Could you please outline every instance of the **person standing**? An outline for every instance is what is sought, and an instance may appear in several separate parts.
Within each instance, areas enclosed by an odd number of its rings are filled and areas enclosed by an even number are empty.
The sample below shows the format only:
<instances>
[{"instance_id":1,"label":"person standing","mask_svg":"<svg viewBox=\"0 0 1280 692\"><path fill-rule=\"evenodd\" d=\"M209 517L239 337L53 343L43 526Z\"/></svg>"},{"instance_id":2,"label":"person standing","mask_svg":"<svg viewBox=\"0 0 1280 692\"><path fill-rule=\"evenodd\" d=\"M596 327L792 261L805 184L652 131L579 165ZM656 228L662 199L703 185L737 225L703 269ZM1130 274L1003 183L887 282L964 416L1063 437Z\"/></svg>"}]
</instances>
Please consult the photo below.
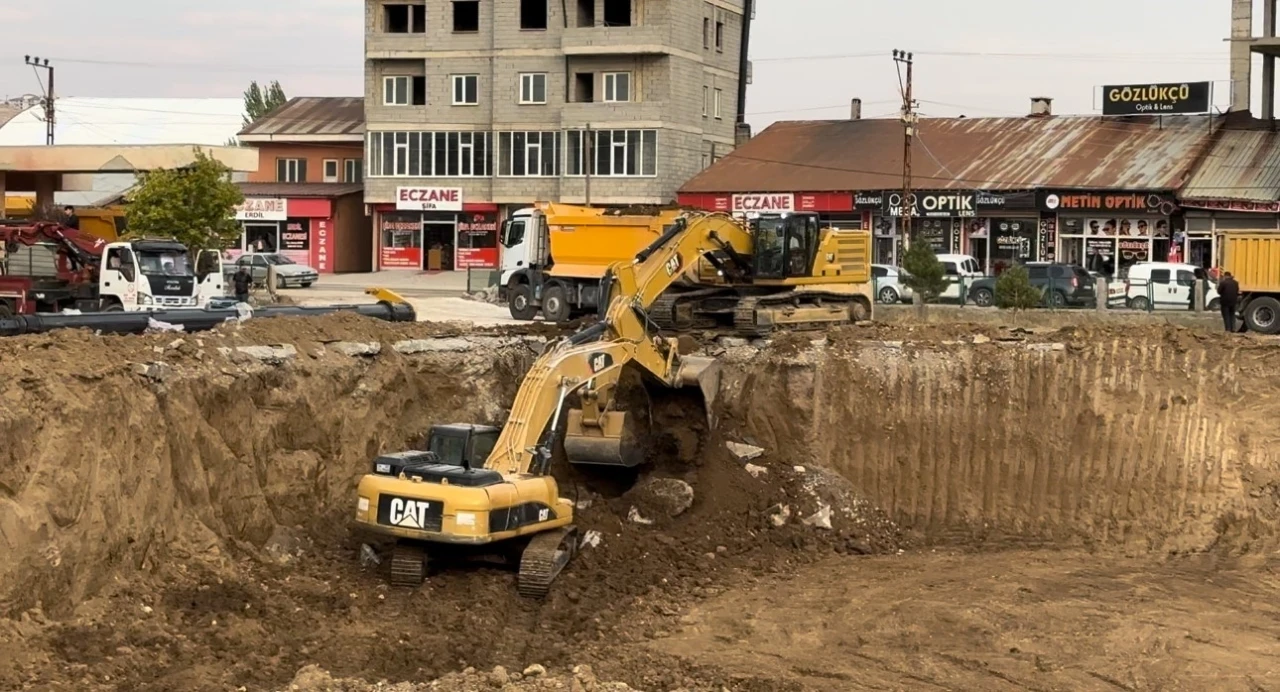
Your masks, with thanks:
<instances>
[{"instance_id":1,"label":"person standing","mask_svg":"<svg viewBox=\"0 0 1280 692\"><path fill-rule=\"evenodd\" d=\"M249 292L252 279L247 267L242 265L235 274L232 281L235 298L238 303L249 303Z\"/></svg>"},{"instance_id":2,"label":"person standing","mask_svg":"<svg viewBox=\"0 0 1280 692\"><path fill-rule=\"evenodd\" d=\"M72 206L69 205L64 208L64 225L73 229L79 230L79 219Z\"/></svg>"},{"instance_id":3,"label":"person standing","mask_svg":"<svg viewBox=\"0 0 1280 692\"><path fill-rule=\"evenodd\" d=\"M1219 302L1225 330L1229 333L1235 333L1235 317L1239 294L1239 285L1230 272L1225 272L1218 284Z\"/></svg>"}]
</instances>

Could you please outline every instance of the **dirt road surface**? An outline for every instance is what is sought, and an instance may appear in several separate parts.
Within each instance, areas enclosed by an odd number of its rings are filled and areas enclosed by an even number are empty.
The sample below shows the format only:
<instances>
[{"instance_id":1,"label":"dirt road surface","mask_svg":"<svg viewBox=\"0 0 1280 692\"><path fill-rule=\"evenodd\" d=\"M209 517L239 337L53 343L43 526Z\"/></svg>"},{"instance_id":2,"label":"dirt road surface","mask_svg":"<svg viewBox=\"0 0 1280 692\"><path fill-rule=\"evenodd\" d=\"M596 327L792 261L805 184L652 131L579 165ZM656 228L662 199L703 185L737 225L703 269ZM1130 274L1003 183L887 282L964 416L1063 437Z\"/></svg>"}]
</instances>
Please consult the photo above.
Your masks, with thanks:
<instances>
[{"instance_id":1,"label":"dirt road surface","mask_svg":"<svg viewBox=\"0 0 1280 692\"><path fill-rule=\"evenodd\" d=\"M1264 690L1280 688L1280 460L1276 456L1280 354L1267 341L1170 326L1075 325L1021 330L955 323L858 326L827 333L781 335L767 344L696 336L690 346L721 357L726 369L712 428L695 394L659 391L626 399L646 425L650 465L636 478L591 474L556 463L553 472L580 503L578 525L600 537L568 568L544 604L519 598L511 571L485 568L436 570L419 590L390 589L382 564L360 560L363 538L348 527L355 484L376 454L407 448L434 422L502 423L524 371L555 330L544 325L390 324L350 315L252 320L207 334L107 337L71 332L0 340L0 639L0 690L368 690L385 680L403 690L608 689L607 680L650 691L947 690ZM693 506L673 513L646 490L656 479L693 488Z\"/></svg>"}]
</instances>

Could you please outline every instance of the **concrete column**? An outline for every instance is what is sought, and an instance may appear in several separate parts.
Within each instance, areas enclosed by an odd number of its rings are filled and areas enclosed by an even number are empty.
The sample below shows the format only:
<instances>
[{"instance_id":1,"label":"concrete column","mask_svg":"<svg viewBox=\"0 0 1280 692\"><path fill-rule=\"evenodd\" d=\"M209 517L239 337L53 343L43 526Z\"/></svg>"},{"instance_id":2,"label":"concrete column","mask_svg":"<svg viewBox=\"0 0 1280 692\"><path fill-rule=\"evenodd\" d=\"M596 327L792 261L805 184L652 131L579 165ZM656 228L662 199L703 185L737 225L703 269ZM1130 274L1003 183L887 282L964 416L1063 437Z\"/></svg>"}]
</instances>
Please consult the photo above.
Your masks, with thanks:
<instances>
[{"instance_id":1,"label":"concrete column","mask_svg":"<svg viewBox=\"0 0 1280 692\"><path fill-rule=\"evenodd\" d=\"M1251 104L1251 50L1253 0L1232 0L1230 71L1231 85L1231 111L1240 112L1249 112ZM1272 4L1275 0L1264 0Z\"/></svg>"},{"instance_id":2,"label":"concrete column","mask_svg":"<svg viewBox=\"0 0 1280 692\"><path fill-rule=\"evenodd\" d=\"M6 205L4 202L6 198L6 175L5 171L0 171L0 219L6 218Z\"/></svg>"},{"instance_id":3,"label":"concrete column","mask_svg":"<svg viewBox=\"0 0 1280 692\"><path fill-rule=\"evenodd\" d=\"M46 208L51 208L55 201L55 191L57 187L58 179L58 174L54 173L40 173L35 176L35 188L36 198L35 203L37 209Z\"/></svg>"}]
</instances>

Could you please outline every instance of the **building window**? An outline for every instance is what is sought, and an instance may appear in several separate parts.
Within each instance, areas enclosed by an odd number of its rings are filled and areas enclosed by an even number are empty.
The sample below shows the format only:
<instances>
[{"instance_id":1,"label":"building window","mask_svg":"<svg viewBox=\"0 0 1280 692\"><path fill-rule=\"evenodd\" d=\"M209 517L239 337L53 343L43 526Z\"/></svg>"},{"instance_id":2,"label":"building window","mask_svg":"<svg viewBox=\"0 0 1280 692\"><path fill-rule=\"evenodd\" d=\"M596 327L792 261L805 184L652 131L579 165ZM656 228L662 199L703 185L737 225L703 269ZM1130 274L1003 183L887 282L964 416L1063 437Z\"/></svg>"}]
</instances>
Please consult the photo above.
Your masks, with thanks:
<instances>
[{"instance_id":1,"label":"building window","mask_svg":"<svg viewBox=\"0 0 1280 692\"><path fill-rule=\"evenodd\" d=\"M710 49L711 33L711 19L707 17L703 17L703 41L704 49Z\"/></svg>"},{"instance_id":2,"label":"building window","mask_svg":"<svg viewBox=\"0 0 1280 692\"><path fill-rule=\"evenodd\" d=\"M705 170L709 166L710 162L710 154L704 152L701 156L701 169Z\"/></svg>"},{"instance_id":3,"label":"building window","mask_svg":"<svg viewBox=\"0 0 1280 692\"><path fill-rule=\"evenodd\" d=\"M604 91L604 102L631 102L631 72L610 72L603 75Z\"/></svg>"},{"instance_id":4,"label":"building window","mask_svg":"<svg viewBox=\"0 0 1280 692\"><path fill-rule=\"evenodd\" d=\"M595 73L575 73L575 87L574 102L583 103L589 103L594 102Z\"/></svg>"},{"instance_id":5,"label":"building window","mask_svg":"<svg viewBox=\"0 0 1280 692\"><path fill-rule=\"evenodd\" d=\"M277 161L277 182L302 183L306 182L306 175L307 163L306 159L292 158L279 158Z\"/></svg>"},{"instance_id":6,"label":"building window","mask_svg":"<svg viewBox=\"0 0 1280 692\"><path fill-rule=\"evenodd\" d=\"M595 0L578 0L577 5L577 22L576 26L580 28L594 27L595 23Z\"/></svg>"},{"instance_id":7,"label":"building window","mask_svg":"<svg viewBox=\"0 0 1280 692\"><path fill-rule=\"evenodd\" d=\"M452 103L456 106L461 105L478 105L478 75L452 75L453 91Z\"/></svg>"},{"instance_id":8,"label":"building window","mask_svg":"<svg viewBox=\"0 0 1280 692\"><path fill-rule=\"evenodd\" d=\"M323 162L323 182L328 183L334 183L339 182L339 161L335 159L325 159Z\"/></svg>"},{"instance_id":9,"label":"building window","mask_svg":"<svg viewBox=\"0 0 1280 692\"><path fill-rule=\"evenodd\" d=\"M453 32L458 33L473 33L479 31L479 0L453 0Z\"/></svg>"},{"instance_id":10,"label":"building window","mask_svg":"<svg viewBox=\"0 0 1280 692\"><path fill-rule=\"evenodd\" d=\"M618 27L632 26L632 4L631 0L604 0L603 7L604 19L603 24L607 27L613 26Z\"/></svg>"},{"instance_id":11,"label":"building window","mask_svg":"<svg viewBox=\"0 0 1280 692\"><path fill-rule=\"evenodd\" d=\"M373 132L368 134L368 148L366 158L370 163L369 177L487 177L492 175L491 135L486 132Z\"/></svg>"},{"instance_id":12,"label":"building window","mask_svg":"<svg viewBox=\"0 0 1280 692\"><path fill-rule=\"evenodd\" d=\"M383 103L386 106L426 105L425 76L402 76L384 76Z\"/></svg>"},{"instance_id":13,"label":"building window","mask_svg":"<svg viewBox=\"0 0 1280 692\"><path fill-rule=\"evenodd\" d=\"M656 130L571 130L566 133L566 176L583 176L589 164L592 176L611 177L637 177L656 176Z\"/></svg>"},{"instance_id":14,"label":"building window","mask_svg":"<svg viewBox=\"0 0 1280 692\"><path fill-rule=\"evenodd\" d=\"M560 175L560 151L562 136L560 132L549 131L545 132L497 132L498 144L498 176L506 176L552 177Z\"/></svg>"},{"instance_id":15,"label":"building window","mask_svg":"<svg viewBox=\"0 0 1280 692\"><path fill-rule=\"evenodd\" d=\"M722 99L722 89L717 88L714 91L713 112L716 119L721 119L722 117L721 107Z\"/></svg>"},{"instance_id":16,"label":"building window","mask_svg":"<svg viewBox=\"0 0 1280 692\"><path fill-rule=\"evenodd\" d=\"M351 183L358 183L362 181L362 161L359 159L346 159L344 162L344 182Z\"/></svg>"},{"instance_id":17,"label":"building window","mask_svg":"<svg viewBox=\"0 0 1280 692\"><path fill-rule=\"evenodd\" d=\"M388 4L383 6L383 29L385 33L426 33L426 9L425 4L419 4Z\"/></svg>"},{"instance_id":18,"label":"building window","mask_svg":"<svg viewBox=\"0 0 1280 692\"><path fill-rule=\"evenodd\" d=\"M703 118L708 117L709 112L710 90L710 86L703 86L702 114Z\"/></svg>"},{"instance_id":19,"label":"building window","mask_svg":"<svg viewBox=\"0 0 1280 692\"><path fill-rule=\"evenodd\" d=\"M547 84L547 73L525 73L520 75L520 104L546 104L547 100L546 90Z\"/></svg>"},{"instance_id":20,"label":"building window","mask_svg":"<svg viewBox=\"0 0 1280 692\"><path fill-rule=\"evenodd\" d=\"M723 52L724 46L724 21L715 21L715 44L717 52Z\"/></svg>"},{"instance_id":21,"label":"building window","mask_svg":"<svg viewBox=\"0 0 1280 692\"><path fill-rule=\"evenodd\" d=\"M522 30L546 30L548 13L547 0L520 0L520 25Z\"/></svg>"}]
</instances>

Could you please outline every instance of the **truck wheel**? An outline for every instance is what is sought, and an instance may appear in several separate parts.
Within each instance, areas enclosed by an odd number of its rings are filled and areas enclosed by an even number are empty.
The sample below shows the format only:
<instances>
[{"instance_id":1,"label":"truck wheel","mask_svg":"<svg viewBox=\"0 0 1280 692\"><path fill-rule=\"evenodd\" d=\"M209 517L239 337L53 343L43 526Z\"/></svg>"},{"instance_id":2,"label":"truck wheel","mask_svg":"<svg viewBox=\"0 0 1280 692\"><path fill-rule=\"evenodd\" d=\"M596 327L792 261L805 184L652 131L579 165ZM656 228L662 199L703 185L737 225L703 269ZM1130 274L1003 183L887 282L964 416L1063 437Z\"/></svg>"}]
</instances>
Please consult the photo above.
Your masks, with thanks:
<instances>
[{"instance_id":1,"label":"truck wheel","mask_svg":"<svg viewBox=\"0 0 1280 692\"><path fill-rule=\"evenodd\" d=\"M1149 302L1147 298L1140 296L1129 299L1128 306L1131 309L1139 311L1147 311L1149 307Z\"/></svg>"},{"instance_id":2,"label":"truck wheel","mask_svg":"<svg viewBox=\"0 0 1280 692\"><path fill-rule=\"evenodd\" d=\"M4 301L0 301L0 319L13 317L14 313L14 310L8 302Z\"/></svg>"},{"instance_id":3,"label":"truck wheel","mask_svg":"<svg viewBox=\"0 0 1280 692\"><path fill-rule=\"evenodd\" d=\"M114 300L106 303L102 308L102 312L123 312L124 309L122 304Z\"/></svg>"},{"instance_id":4,"label":"truck wheel","mask_svg":"<svg viewBox=\"0 0 1280 692\"><path fill-rule=\"evenodd\" d=\"M538 308L532 304L532 289L530 285L525 283L511 285L508 292L508 304L510 313L513 319L524 321L532 321L537 314Z\"/></svg>"},{"instance_id":5,"label":"truck wheel","mask_svg":"<svg viewBox=\"0 0 1280 692\"><path fill-rule=\"evenodd\" d=\"M542 311L544 318L547 322L556 323L566 322L570 319L571 308L568 302L566 289L562 284L554 283L547 286L543 294Z\"/></svg>"},{"instance_id":6,"label":"truck wheel","mask_svg":"<svg viewBox=\"0 0 1280 692\"><path fill-rule=\"evenodd\" d=\"M1053 308L1058 309L1065 307L1067 304L1067 300L1065 294L1060 291L1055 290L1050 293L1047 299L1048 305Z\"/></svg>"},{"instance_id":7,"label":"truck wheel","mask_svg":"<svg viewBox=\"0 0 1280 692\"><path fill-rule=\"evenodd\" d=\"M991 290L984 288L979 288L972 292L971 298L975 305L982 307L988 307L994 304L994 296Z\"/></svg>"},{"instance_id":8,"label":"truck wheel","mask_svg":"<svg viewBox=\"0 0 1280 692\"><path fill-rule=\"evenodd\" d=\"M1244 321L1249 330L1268 335L1280 334L1280 301L1270 297L1259 297L1249 302L1244 315Z\"/></svg>"}]
</instances>

